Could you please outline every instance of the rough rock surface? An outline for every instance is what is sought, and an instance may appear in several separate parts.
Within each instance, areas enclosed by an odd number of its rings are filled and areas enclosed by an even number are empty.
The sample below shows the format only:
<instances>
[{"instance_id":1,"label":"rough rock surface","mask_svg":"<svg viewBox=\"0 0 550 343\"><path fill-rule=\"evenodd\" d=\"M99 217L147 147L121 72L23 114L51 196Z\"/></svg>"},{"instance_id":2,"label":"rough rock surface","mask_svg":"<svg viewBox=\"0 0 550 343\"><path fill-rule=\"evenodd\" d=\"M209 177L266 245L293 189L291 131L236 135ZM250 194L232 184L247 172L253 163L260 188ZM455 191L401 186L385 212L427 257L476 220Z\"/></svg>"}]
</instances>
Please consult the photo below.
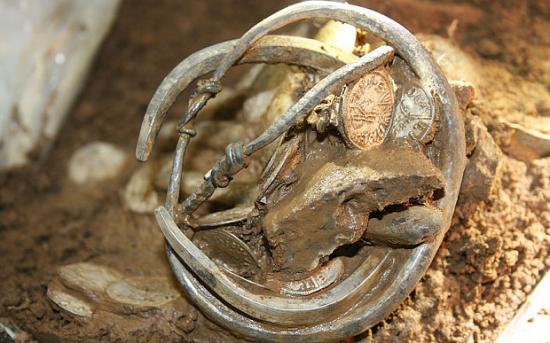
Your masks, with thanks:
<instances>
[{"instance_id":1,"label":"rough rock surface","mask_svg":"<svg viewBox=\"0 0 550 343\"><path fill-rule=\"evenodd\" d=\"M170 279L162 277L127 277L114 269L91 263L78 263L60 267L56 277L48 286L48 297L64 310L81 317L91 318L99 311L108 311L124 315L161 310L163 306L177 300L181 296L178 289L174 287Z\"/></svg>"},{"instance_id":2,"label":"rough rock surface","mask_svg":"<svg viewBox=\"0 0 550 343\"><path fill-rule=\"evenodd\" d=\"M503 155L499 147L495 142L483 124L480 118L472 116L466 123L468 140L467 149L472 145L470 155L464 173L461 188L461 196L460 200L462 204L470 203L475 204L480 201L489 200L494 193L499 184Z\"/></svg>"}]
</instances>

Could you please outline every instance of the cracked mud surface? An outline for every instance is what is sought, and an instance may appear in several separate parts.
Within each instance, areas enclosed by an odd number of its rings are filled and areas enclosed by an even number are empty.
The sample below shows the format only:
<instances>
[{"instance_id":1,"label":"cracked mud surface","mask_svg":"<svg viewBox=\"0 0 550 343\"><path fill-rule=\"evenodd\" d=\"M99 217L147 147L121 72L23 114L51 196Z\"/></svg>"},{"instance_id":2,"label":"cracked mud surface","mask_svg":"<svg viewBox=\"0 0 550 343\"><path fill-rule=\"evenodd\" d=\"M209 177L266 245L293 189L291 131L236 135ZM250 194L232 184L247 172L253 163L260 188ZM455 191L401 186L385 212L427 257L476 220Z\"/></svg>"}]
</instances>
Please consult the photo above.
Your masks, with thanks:
<instances>
[{"instance_id":1,"label":"cracked mud surface","mask_svg":"<svg viewBox=\"0 0 550 343\"><path fill-rule=\"evenodd\" d=\"M113 30L99 54L86 85L65 124L49 157L36 165L0 175L0 318L9 318L39 341L182 341L231 341L237 339L207 321L197 312L183 305L174 313L132 314L128 320L117 322L117 317L107 317L92 324L75 321L58 310L46 297L47 285L55 277L57 266L80 262L94 262L136 276L171 276L164 256L162 237L152 216L129 213L121 199L123 188L138 164L132 160L134 146L144 111L154 90L167 72L183 58L198 49L220 41L237 37L260 19L291 2L219 1L183 2L165 1L124 1ZM550 41L548 37L550 5L543 1L428 1L396 0L382 3L371 1L351 1L385 13L415 33L436 34L451 40L473 59L459 71L475 85L477 97L466 113L466 118L478 118L488 129L488 135L480 134L471 155L480 166L480 174L489 178L489 190L463 194L451 227L430 269L407 300L386 320L355 339L378 342L426 341L455 342L492 341L549 267L550 187L550 158L525 162L508 155L511 142L500 120L505 119L541 130L550 127ZM67 161L78 147L95 140L102 140L121 146L131 158L120 175L97 186L76 186L67 179ZM180 101L171 111L171 116L180 115L186 106ZM457 56L441 55L440 63ZM492 166L499 172L491 173L484 169ZM484 163L492 158L497 158L499 163ZM488 149L503 150L502 156ZM491 148L491 138L497 144Z\"/></svg>"}]
</instances>

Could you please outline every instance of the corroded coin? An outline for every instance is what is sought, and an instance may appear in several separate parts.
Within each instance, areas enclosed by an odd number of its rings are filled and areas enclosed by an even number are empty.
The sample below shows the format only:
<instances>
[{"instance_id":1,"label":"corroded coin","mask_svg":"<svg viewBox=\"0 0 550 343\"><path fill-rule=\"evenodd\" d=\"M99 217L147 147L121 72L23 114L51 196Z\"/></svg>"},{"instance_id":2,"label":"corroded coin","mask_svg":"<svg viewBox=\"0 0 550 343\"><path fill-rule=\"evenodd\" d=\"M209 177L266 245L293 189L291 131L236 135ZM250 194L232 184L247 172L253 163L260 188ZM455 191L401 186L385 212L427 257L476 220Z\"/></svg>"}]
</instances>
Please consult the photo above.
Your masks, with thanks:
<instances>
[{"instance_id":1,"label":"corroded coin","mask_svg":"<svg viewBox=\"0 0 550 343\"><path fill-rule=\"evenodd\" d=\"M341 258L337 258L329 261L327 264L320 267L310 276L304 279L295 281L285 282L282 284L281 291L284 294L295 296L306 296L322 290L334 283L341 277L344 272L344 264Z\"/></svg>"},{"instance_id":2,"label":"corroded coin","mask_svg":"<svg viewBox=\"0 0 550 343\"><path fill-rule=\"evenodd\" d=\"M274 275L269 276L265 282L264 287L271 290L282 294L294 296L307 296L327 288L339 280L344 273L344 263L341 257L338 257L331 260L325 264L316 268L309 276L295 281L282 281Z\"/></svg>"},{"instance_id":3,"label":"corroded coin","mask_svg":"<svg viewBox=\"0 0 550 343\"><path fill-rule=\"evenodd\" d=\"M365 75L352 85L344 94L342 119L346 138L351 144L360 149L365 150L382 143L386 136L389 127L391 123L391 119L394 102L394 93L392 81L388 73L383 69L379 69Z\"/></svg>"},{"instance_id":4,"label":"corroded coin","mask_svg":"<svg viewBox=\"0 0 550 343\"><path fill-rule=\"evenodd\" d=\"M404 86L402 90L396 107L390 134L393 139L405 139L415 144L422 144L427 142L433 137L433 127L435 115L435 107L432 99L423 88L418 85L412 83Z\"/></svg>"},{"instance_id":5,"label":"corroded coin","mask_svg":"<svg viewBox=\"0 0 550 343\"><path fill-rule=\"evenodd\" d=\"M221 228L219 229L205 230L196 232L193 238L193 242L206 253L205 254L221 266L241 276L250 276L256 274L259 270L259 266L254 254L248 246L248 245L231 232Z\"/></svg>"}]
</instances>

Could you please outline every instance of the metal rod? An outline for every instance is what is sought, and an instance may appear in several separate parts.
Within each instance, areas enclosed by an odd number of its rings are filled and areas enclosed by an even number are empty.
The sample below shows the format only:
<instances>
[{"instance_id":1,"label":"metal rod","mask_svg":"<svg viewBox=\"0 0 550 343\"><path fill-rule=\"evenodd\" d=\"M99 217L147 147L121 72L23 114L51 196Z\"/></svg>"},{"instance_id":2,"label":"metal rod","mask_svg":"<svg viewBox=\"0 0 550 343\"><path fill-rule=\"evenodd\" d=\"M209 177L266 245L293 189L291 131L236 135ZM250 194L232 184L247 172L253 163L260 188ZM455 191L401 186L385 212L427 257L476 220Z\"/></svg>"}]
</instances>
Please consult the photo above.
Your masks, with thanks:
<instances>
[{"instance_id":1,"label":"metal rod","mask_svg":"<svg viewBox=\"0 0 550 343\"><path fill-rule=\"evenodd\" d=\"M399 25L395 26L393 31L389 32L384 29L384 24L391 20L380 13L357 6L346 4L323 1L307 1L284 8L255 25L240 38L234 48L220 63L209 82L218 84L227 72L245 53L250 46L262 37L289 24L305 19L324 18L336 20L366 29L375 34L381 36L391 45L395 45L398 52L408 60L414 57L411 53L415 54L423 51L414 51L408 47L398 44L402 36L411 33ZM198 112L215 94L207 92L197 97L180 123L184 125L194 118ZM418 64L412 67L417 72Z\"/></svg>"},{"instance_id":2,"label":"metal rod","mask_svg":"<svg viewBox=\"0 0 550 343\"><path fill-rule=\"evenodd\" d=\"M387 45L378 48L354 62L346 65L333 72L314 86L279 119L258 137L244 147L242 154L248 156L272 142L294 125L302 120L322 100L337 89L367 73L389 62L393 56L393 49ZM208 200L218 186L216 179L225 179L229 182L232 176L243 168L231 168L235 164L230 162L227 155L219 160L208 174L198 190L187 197L178 209L178 213L182 212L186 215L191 214L203 203Z\"/></svg>"},{"instance_id":3,"label":"metal rod","mask_svg":"<svg viewBox=\"0 0 550 343\"><path fill-rule=\"evenodd\" d=\"M219 63L235 46L237 40L233 40L214 45L199 51L191 55L178 64L164 79L155 92L146 110L139 135L136 151L137 160L146 161L149 157L156 140L157 135L166 117L168 110L176 100L177 96L189 86L194 80L215 70ZM327 73L358 58L354 55L312 39L289 36L270 35L258 40L237 63L281 63L292 64L312 68L323 73Z\"/></svg>"},{"instance_id":4,"label":"metal rod","mask_svg":"<svg viewBox=\"0 0 550 343\"><path fill-rule=\"evenodd\" d=\"M168 186L166 199L165 206L169 213L173 216L176 208L179 201L179 196L181 187L181 183L183 171L183 165L187 146L192 135L195 135L190 132L181 132L178 141L174 155L171 174Z\"/></svg>"}]
</instances>

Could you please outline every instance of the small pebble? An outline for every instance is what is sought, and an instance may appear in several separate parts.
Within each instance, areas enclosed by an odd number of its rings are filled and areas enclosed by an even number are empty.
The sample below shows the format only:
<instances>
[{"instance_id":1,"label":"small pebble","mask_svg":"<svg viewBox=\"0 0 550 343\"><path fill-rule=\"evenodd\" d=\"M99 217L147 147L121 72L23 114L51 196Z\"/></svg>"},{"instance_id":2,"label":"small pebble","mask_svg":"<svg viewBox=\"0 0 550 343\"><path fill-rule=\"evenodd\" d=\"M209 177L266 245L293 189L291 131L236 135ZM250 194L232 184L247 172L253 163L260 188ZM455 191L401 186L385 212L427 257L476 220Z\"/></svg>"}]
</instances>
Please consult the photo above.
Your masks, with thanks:
<instances>
[{"instance_id":1,"label":"small pebble","mask_svg":"<svg viewBox=\"0 0 550 343\"><path fill-rule=\"evenodd\" d=\"M68 164L68 170L69 178L74 182L78 184L101 181L115 177L119 174L127 159L126 153L119 148L111 144L103 142L92 142L81 147L73 153Z\"/></svg>"},{"instance_id":2,"label":"small pebble","mask_svg":"<svg viewBox=\"0 0 550 343\"><path fill-rule=\"evenodd\" d=\"M125 188L123 195L124 201L130 211L142 214L152 213L153 210L161 204L161 202L153 186L154 172L152 164L147 164L142 166L133 174Z\"/></svg>"},{"instance_id":3,"label":"small pebble","mask_svg":"<svg viewBox=\"0 0 550 343\"><path fill-rule=\"evenodd\" d=\"M489 57L493 58L498 56L502 53L502 49L501 48L498 44L491 40L486 38L487 39L483 39L479 42L478 51L481 55L485 57Z\"/></svg>"}]
</instances>

